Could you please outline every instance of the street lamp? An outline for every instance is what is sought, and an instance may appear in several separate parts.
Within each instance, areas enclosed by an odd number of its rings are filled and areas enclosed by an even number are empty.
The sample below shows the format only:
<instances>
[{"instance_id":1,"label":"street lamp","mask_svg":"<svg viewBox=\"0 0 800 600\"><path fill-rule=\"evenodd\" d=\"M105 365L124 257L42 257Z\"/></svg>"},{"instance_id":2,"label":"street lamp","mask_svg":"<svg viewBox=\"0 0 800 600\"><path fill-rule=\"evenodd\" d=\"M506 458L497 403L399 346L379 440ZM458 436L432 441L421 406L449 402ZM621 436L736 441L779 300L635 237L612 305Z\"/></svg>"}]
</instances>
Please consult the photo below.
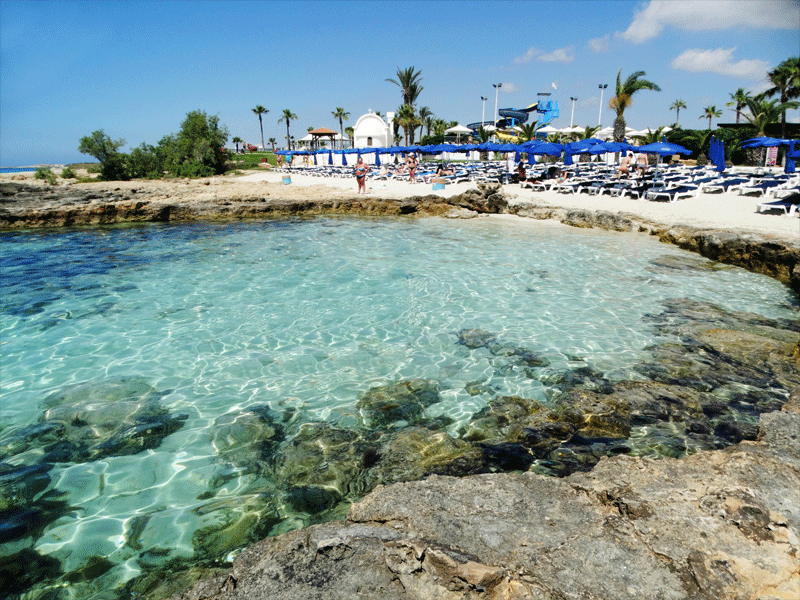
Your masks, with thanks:
<instances>
[{"instance_id":1,"label":"street lamp","mask_svg":"<svg viewBox=\"0 0 800 600\"><path fill-rule=\"evenodd\" d=\"M502 86L502 82L497 84L492 84L496 91L495 106L495 115L494 119L495 133L497 128L498 114L498 96L499 90Z\"/></svg>"},{"instance_id":2,"label":"street lamp","mask_svg":"<svg viewBox=\"0 0 800 600\"><path fill-rule=\"evenodd\" d=\"M570 128L574 127L573 126L574 120L574 112L575 102L576 102L578 98L576 97L569 97L572 102L572 108L571 115Z\"/></svg>"},{"instance_id":3,"label":"street lamp","mask_svg":"<svg viewBox=\"0 0 800 600\"><path fill-rule=\"evenodd\" d=\"M482 104L483 108L482 109L482 117L481 121L480 128L483 128L485 119L485 103L488 98L486 97L481 96Z\"/></svg>"},{"instance_id":4,"label":"street lamp","mask_svg":"<svg viewBox=\"0 0 800 600\"><path fill-rule=\"evenodd\" d=\"M608 84L599 84L598 87L601 90L600 103L598 119L598 127L601 126L601 120L603 100L603 93L606 88L607 90Z\"/></svg>"}]
</instances>

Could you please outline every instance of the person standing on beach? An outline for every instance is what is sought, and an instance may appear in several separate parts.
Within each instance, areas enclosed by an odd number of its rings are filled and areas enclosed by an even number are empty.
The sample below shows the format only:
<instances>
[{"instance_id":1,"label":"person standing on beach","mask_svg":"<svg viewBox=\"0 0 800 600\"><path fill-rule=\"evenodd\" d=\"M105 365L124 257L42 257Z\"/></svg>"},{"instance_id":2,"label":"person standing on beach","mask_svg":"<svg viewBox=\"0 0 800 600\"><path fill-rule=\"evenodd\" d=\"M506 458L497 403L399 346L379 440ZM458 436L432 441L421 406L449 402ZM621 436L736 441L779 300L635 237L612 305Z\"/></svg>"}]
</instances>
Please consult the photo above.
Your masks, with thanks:
<instances>
[{"instance_id":1,"label":"person standing on beach","mask_svg":"<svg viewBox=\"0 0 800 600\"><path fill-rule=\"evenodd\" d=\"M357 180L358 186L358 193L365 193L366 190L365 185L366 176L370 168L363 162L363 158L359 155L355 169L355 175Z\"/></svg>"},{"instance_id":2,"label":"person standing on beach","mask_svg":"<svg viewBox=\"0 0 800 600\"><path fill-rule=\"evenodd\" d=\"M416 156L413 152L409 154L406 160L406 166L408 167L410 182L410 184L414 184L416 179L416 175L417 161Z\"/></svg>"},{"instance_id":3,"label":"person standing on beach","mask_svg":"<svg viewBox=\"0 0 800 600\"><path fill-rule=\"evenodd\" d=\"M622 160L619 168L618 177L620 178L624 177L628 177L633 159L633 153L629 151L626 156Z\"/></svg>"}]
</instances>

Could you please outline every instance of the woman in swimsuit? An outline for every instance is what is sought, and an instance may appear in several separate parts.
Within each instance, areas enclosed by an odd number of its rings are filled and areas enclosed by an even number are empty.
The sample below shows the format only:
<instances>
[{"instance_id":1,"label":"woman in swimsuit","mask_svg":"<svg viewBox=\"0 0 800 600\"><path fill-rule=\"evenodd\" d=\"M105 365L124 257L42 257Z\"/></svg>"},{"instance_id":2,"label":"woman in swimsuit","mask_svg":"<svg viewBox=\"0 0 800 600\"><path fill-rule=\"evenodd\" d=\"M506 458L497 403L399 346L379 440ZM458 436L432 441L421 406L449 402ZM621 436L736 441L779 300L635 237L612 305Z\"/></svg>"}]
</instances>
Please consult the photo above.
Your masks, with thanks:
<instances>
[{"instance_id":1,"label":"woman in swimsuit","mask_svg":"<svg viewBox=\"0 0 800 600\"><path fill-rule=\"evenodd\" d=\"M408 168L410 180L411 184L415 183L416 175L417 160L414 153L410 153L406 161L406 164Z\"/></svg>"},{"instance_id":2,"label":"woman in swimsuit","mask_svg":"<svg viewBox=\"0 0 800 600\"><path fill-rule=\"evenodd\" d=\"M369 171L369 167L363 162L363 158L359 156L355 170L355 175L357 180L358 186L358 193L365 193L365 183L366 175Z\"/></svg>"}]
</instances>

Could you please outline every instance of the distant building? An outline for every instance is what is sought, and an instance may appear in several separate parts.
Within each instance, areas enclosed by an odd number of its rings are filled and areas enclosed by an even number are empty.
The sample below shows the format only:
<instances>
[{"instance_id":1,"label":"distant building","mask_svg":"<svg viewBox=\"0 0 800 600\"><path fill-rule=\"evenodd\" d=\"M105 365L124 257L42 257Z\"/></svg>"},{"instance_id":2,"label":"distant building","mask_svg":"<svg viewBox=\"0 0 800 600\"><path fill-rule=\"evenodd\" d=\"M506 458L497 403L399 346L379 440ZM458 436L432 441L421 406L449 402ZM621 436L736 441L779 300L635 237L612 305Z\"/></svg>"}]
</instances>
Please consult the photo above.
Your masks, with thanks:
<instances>
[{"instance_id":1,"label":"distant building","mask_svg":"<svg viewBox=\"0 0 800 600\"><path fill-rule=\"evenodd\" d=\"M353 142L355 148L380 147L388 147L392 146L393 136L393 128L394 112L387 112L386 119L374 113L370 110L367 114L362 115L356 122L354 127Z\"/></svg>"}]
</instances>

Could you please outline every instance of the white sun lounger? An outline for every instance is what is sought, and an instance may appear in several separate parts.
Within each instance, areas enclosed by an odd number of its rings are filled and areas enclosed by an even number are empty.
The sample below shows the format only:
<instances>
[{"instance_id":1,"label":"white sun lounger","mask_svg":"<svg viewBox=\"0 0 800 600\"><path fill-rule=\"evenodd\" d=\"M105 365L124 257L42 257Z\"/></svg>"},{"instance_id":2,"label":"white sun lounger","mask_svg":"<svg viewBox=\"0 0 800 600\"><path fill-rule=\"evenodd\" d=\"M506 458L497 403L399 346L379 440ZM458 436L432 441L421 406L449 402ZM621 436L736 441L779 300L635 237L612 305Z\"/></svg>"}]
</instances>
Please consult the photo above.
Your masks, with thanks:
<instances>
[{"instance_id":1,"label":"white sun lounger","mask_svg":"<svg viewBox=\"0 0 800 600\"><path fill-rule=\"evenodd\" d=\"M696 186L685 185L672 188L658 189L659 190L654 189L647 192L646 191L645 198L649 200L656 200L660 198L666 198L668 202L673 202L679 199L699 196L700 188Z\"/></svg>"}]
</instances>

